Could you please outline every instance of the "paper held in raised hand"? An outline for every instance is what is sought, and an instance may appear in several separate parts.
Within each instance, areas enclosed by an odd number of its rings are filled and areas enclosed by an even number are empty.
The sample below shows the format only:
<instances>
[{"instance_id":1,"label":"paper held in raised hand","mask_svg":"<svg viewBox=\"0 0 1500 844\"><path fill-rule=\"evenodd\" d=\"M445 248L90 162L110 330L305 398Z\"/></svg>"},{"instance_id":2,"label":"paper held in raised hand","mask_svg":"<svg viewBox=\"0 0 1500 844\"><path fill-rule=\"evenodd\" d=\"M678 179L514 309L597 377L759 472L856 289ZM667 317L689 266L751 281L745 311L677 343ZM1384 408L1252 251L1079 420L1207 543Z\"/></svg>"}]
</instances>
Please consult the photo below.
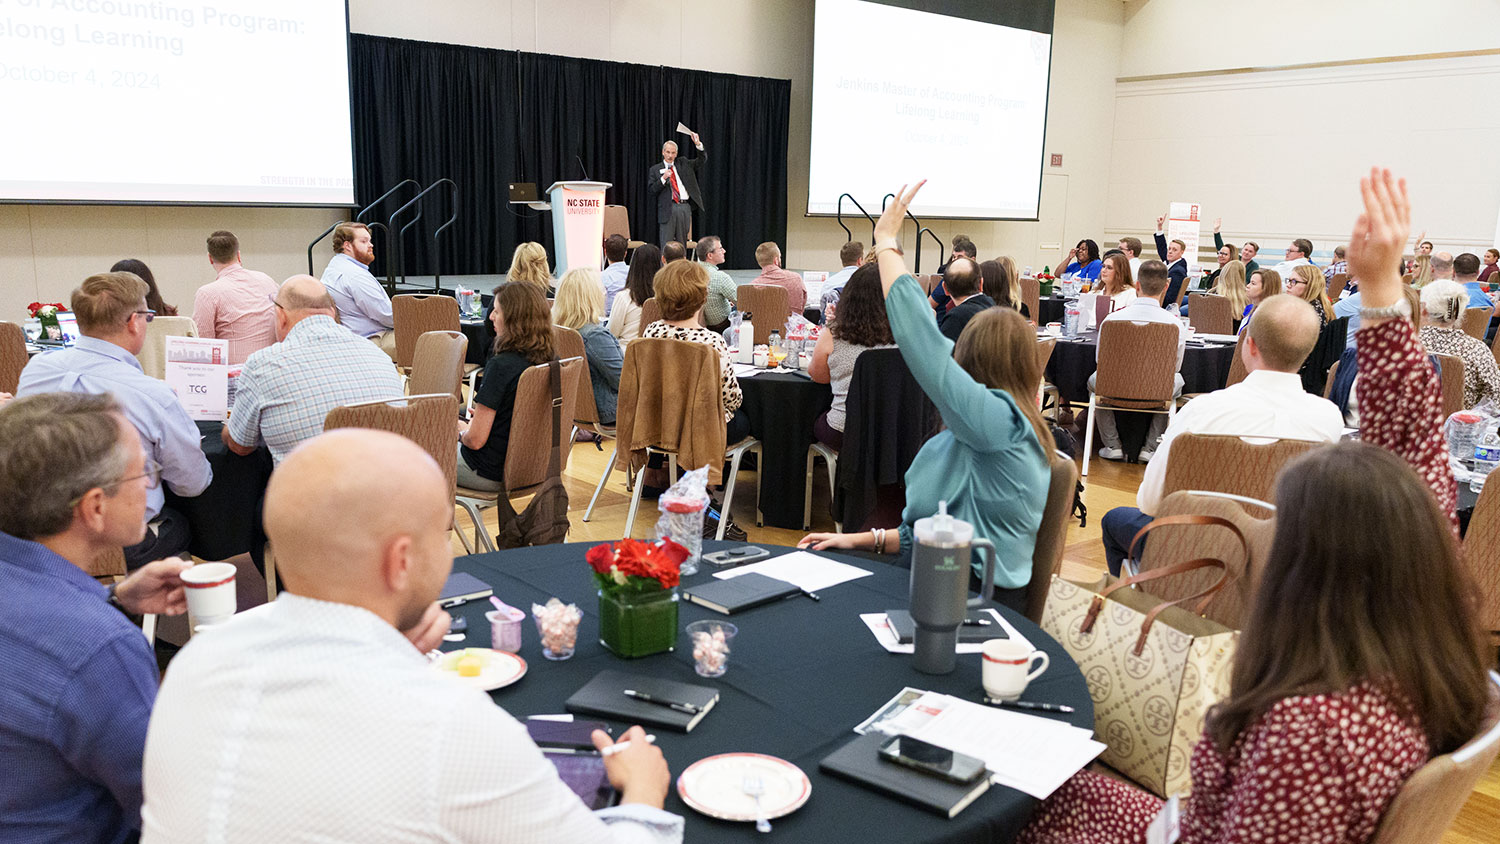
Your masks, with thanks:
<instances>
[{"instance_id":1,"label":"paper held in raised hand","mask_svg":"<svg viewBox=\"0 0 1500 844\"><path fill-rule=\"evenodd\" d=\"M690 136L694 133L680 121L679 122L676 127L676 132Z\"/></svg>"}]
</instances>

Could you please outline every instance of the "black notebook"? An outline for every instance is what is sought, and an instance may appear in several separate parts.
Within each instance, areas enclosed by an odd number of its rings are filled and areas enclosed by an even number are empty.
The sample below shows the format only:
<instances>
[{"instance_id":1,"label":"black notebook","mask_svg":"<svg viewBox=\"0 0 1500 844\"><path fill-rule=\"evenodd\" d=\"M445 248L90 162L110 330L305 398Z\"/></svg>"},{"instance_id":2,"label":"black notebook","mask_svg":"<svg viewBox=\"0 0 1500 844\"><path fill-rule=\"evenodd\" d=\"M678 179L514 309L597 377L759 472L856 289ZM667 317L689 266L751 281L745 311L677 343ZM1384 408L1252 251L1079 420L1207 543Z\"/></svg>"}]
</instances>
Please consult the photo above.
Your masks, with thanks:
<instances>
[{"instance_id":1,"label":"black notebook","mask_svg":"<svg viewBox=\"0 0 1500 844\"><path fill-rule=\"evenodd\" d=\"M464 603L493 595L493 587L464 572L452 572L447 579L439 598L440 605L445 608L457 606Z\"/></svg>"},{"instance_id":2,"label":"black notebook","mask_svg":"<svg viewBox=\"0 0 1500 844\"><path fill-rule=\"evenodd\" d=\"M958 630L958 642L963 643L976 643L994 639L1003 639L1008 638L1007 630L988 612L982 610L968 615L966 620L981 620L988 621L989 625L961 625ZM899 644L913 644L914 638L915 624L908 611L892 609L886 612L889 626L896 635Z\"/></svg>"},{"instance_id":3,"label":"black notebook","mask_svg":"<svg viewBox=\"0 0 1500 844\"><path fill-rule=\"evenodd\" d=\"M724 614L732 614L753 607L801 594L800 588L786 581L773 578L754 572L747 572L731 578L719 579L692 587L683 593L687 600Z\"/></svg>"},{"instance_id":4,"label":"black notebook","mask_svg":"<svg viewBox=\"0 0 1500 844\"><path fill-rule=\"evenodd\" d=\"M943 816L954 817L991 786L988 774L973 783L959 784L880 758L879 747L891 737L872 731L853 740L819 762L820 770L877 791L909 802Z\"/></svg>"},{"instance_id":5,"label":"black notebook","mask_svg":"<svg viewBox=\"0 0 1500 844\"><path fill-rule=\"evenodd\" d=\"M632 723L650 724L689 733L719 700L719 693L715 688L615 670L604 670L566 700L565 707L568 711L602 716ZM652 703L624 695L627 689L647 694L659 701L674 701L697 707L697 712L683 712L660 703Z\"/></svg>"}]
</instances>

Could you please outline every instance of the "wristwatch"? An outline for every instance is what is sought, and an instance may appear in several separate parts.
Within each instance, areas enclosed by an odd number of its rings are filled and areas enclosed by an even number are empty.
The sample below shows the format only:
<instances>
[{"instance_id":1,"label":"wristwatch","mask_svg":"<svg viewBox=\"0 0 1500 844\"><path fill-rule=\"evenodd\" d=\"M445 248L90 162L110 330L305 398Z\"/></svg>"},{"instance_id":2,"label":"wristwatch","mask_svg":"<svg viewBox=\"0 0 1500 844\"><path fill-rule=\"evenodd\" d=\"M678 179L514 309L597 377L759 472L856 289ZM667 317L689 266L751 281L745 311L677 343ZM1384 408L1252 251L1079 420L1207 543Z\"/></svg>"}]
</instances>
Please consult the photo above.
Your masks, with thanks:
<instances>
[{"instance_id":1,"label":"wristwatch","mask_svg":"<svg viewBox=\"0 0 1500 844\"><path fill-rule=\"evenodd\" d=\"M130 616L131 614L118 599L117 592L118 583L112 583L107 588L107 603L121 612L126 616Z\"/></svg>"}]
</instances>

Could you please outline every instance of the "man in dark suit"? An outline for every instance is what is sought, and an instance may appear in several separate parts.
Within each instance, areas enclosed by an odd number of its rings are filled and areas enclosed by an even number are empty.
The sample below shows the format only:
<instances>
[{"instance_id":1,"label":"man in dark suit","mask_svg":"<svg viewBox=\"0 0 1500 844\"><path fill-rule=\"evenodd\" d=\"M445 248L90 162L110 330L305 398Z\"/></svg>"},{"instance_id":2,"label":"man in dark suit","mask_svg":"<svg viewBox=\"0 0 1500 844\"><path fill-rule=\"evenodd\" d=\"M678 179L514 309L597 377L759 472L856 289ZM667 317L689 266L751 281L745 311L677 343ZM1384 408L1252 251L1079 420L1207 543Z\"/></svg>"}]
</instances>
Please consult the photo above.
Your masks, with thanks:
<instances>
[{"instance_id":1,"label":"man in dark suit","mask_svg":"<svg viewBox=\"0 0 1500 844\"><path fill-rule=\"evenodd\" d=\"M1163 302L1163 307L1174 311L1188 272L1188 264L1184 256L1186 246L1183 241L1175 239L1168 243L1163 233L1165 215L1158 217L1155 235L1155 243L1160 259L1168 265L1169 283Z\"/></svg>"},{"instance_id":2,"label":"man in dark suit","mask_svg":"<svg viewBox=\"0 0 1500 844\"><path fill-rule=\"evenodd\" d=\"M690 135L700 155L693 159L678 159L677 143L669 140L662 147L662 161L649 169L648 184L649 190L656 203L659 229L659 244L664 247L670 241L688 242L692 219L692 208L696 207L700 213L705 209L699 178L707 157L702 142L695 132Z\"/></svg>"},{"instance_id":3,"label":"man in dark suit","mask_svg":"<svg viewBox=\"0 0 1500 844\"><path fill-rule=\"evenodd\" d=\"M982 277L979 266L972 258L960 257L951 260L943 277L943 284L956 304L940 319L940 330L943 335L956 343L964 328L972 317L995 304L991 297L982 292Z\"/></svg>"}]
</instances>

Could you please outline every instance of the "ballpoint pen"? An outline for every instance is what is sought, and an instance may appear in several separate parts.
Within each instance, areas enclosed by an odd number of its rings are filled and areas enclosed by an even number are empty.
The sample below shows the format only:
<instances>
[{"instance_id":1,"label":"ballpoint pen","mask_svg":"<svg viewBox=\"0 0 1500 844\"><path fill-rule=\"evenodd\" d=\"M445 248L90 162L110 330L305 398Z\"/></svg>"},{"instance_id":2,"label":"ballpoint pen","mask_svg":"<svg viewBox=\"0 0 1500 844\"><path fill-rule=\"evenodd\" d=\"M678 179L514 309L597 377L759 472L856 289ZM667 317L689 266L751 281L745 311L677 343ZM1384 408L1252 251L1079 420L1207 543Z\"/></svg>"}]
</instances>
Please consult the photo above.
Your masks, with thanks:
<instances>
[{"instance_id":1,"label":"ballpoint pen","mask_svg":"<svg viewBox=\"0 0 1500 844\"><path fill-rule=\"evenodd\" d=\"M690 703L657 698L645 693L630 689L625 689L623 695L644 702L668 707L678 711L690 714L698 714L702 708Z\"/></svg>"},{"instance_id":2,"label":"ballpoint pen","mask_svg":"<svg viewBox=\"0 0 1500 844\"><path fill-rule=\"evenodd\" d=\"M1030 701L1004 700L986 697L985 702L991 705L1064 714L1071 714L1075 712L1075 707L1065 705Z\"/></svg>"}]
</instances>

